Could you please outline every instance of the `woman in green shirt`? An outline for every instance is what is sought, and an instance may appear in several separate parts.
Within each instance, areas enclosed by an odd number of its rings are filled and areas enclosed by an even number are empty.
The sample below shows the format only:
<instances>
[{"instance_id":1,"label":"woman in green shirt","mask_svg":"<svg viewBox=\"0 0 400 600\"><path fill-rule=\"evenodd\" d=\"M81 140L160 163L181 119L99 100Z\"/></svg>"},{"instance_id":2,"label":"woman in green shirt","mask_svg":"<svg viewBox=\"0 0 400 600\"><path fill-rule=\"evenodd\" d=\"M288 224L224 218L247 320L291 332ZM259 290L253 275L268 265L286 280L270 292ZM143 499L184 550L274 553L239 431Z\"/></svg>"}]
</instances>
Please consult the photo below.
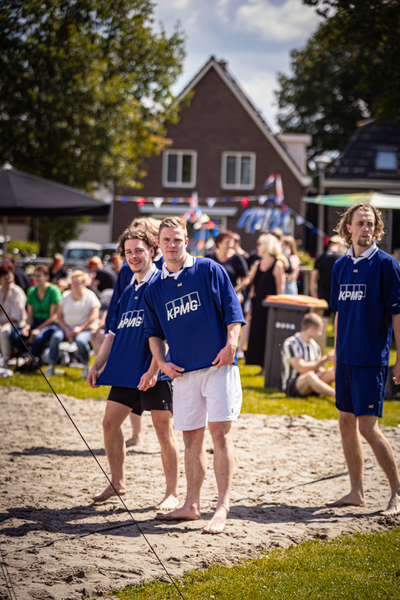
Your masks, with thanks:
<instances>
[{"instance_id":1,"label":"woman in green shirt","mask_svg":"<svg viewBox=\"0 0 400 600\"><path fill-rule=\"evenodd\" d=\"M31 351L34 357L40 357L53 334L59 328L56 322L57 318L57 306L61 299L61 292L56 285L49 283L49 268L45 265L39 264L35 266L34 276L34 286L30 288L27 293L27 310L28 316L26 326L21 329L22 336L27 339L28 343L32 344ZM22 353L25 349L23 342L14 331L11 336L12 344ZM29 357L19 370L35 370L36 366L30 357Z\"/></svg>"}]
</instances>

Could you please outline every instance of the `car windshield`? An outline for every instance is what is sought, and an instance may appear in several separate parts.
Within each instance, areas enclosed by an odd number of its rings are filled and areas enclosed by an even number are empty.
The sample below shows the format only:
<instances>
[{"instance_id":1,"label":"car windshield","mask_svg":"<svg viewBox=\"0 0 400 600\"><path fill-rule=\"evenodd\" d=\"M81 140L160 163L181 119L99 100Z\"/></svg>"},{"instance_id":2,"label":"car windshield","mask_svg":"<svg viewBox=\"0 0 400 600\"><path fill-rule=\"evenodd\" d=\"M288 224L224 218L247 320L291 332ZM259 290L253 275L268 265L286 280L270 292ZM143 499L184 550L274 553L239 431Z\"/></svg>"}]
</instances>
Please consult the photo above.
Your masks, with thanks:
<instances>
[{"instance_id":1,"label":"car windshield","mask_svg":"<svg viewBox=\"0 0 400 600\"><path fill-rule=\"evenodd\" d=\"M90 258L91 256L95 255L99 255L99 251L95 251L92 249L86 249L79 248L75 249L72 249L68 250L67 259L82 260L86 260Z\"/></svg>"}]
</instances>

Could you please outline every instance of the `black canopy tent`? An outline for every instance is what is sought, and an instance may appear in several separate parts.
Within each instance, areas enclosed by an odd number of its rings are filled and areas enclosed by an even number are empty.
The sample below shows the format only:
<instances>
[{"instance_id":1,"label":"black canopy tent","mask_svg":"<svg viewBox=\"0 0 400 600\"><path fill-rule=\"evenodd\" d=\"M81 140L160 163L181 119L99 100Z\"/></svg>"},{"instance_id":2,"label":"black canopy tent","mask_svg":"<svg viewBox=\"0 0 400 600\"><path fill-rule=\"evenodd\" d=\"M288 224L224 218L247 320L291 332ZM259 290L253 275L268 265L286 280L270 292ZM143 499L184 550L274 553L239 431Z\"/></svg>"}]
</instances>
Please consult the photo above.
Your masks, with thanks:
<instances>
[{"instance_id":1,"label":"black canopy tent","mask_svg":"<svg viewBox=\"0 0 400 600\"><path fill-rule=\"evenodd\" d=\"M73 215L108 216L110 209L110 205L81 191L65 185L14 169L11 165L5 164L0 170L0 214L3 218L4 252L6 251L7 227L9 216L35 217Z\"/></svg>"},{"instance_id":2,"label":"black canopy tent","mask_svg":"<svg viewBox=\"0 0 400 600\"><path fill-rule=\"evenodd\" d=\"M7 216L31 216L35 217L46 216L54 216L78 214L99 215L108 215L110 205L81 191L65 185L17 170L6 164L0 170L0 215Z\"/></svg>"}]
</instances>

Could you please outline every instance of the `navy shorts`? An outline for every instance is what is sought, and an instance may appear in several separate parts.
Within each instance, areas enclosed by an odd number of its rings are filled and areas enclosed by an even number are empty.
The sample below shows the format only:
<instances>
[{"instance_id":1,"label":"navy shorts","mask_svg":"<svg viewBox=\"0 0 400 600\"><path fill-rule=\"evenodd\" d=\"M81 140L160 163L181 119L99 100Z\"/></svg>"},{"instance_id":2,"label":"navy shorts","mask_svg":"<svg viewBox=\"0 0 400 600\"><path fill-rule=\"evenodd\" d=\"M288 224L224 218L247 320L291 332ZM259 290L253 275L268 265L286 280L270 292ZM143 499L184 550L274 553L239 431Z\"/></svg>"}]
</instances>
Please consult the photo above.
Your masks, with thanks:
<instances>
[{"instance_id":1,"label":"navy shorts","mask_svg":"<svg viewBox=\"0 0 400 600\"><path fill-rule=\"evenodd\" d=\"M108 400L122 404L130 408L134 414L141 415L144 410L168 410L172 412L172 383L169 381L158 381L155 386L145 391L141 391L137 388L133 388L116 386L112 386L109 393Z\"/></svg>"},{"instance_id":2,"label":"navy shorts","mask_svg":"<svg viewBox=\"0 0 400 600\"><path fill-rule=\"evenodd\" d=\"M386 383L388 372L388 366L368 367L364 367L340 364L337 364L335 380L336 400L336 406L340 411L352 413L357 417L364 415L370 415L382 417Z\"/></svg>"}]
</instances>

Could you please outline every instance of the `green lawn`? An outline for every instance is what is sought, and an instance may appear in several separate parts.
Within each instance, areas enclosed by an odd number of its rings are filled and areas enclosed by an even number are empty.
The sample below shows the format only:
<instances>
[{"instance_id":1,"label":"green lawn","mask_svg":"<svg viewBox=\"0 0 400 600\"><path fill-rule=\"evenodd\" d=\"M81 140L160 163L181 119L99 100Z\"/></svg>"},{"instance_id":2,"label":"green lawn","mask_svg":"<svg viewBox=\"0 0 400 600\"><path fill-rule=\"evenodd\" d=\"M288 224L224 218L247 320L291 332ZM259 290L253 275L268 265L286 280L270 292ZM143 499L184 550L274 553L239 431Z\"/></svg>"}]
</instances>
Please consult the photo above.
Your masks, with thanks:
<instances>
[{"instance_id":1,"label":"green lawn","mask_svg":"<svg viewBox=\"0 0 400 600\"><path fill-rule=\"evenodd\" d=\"M394 600L400 598L400 529L397 527L384 533L341 535L330 541L308 541L284 550L275 550L261 557L230 568L215 564L204 571L198 570L190 572L175 581L185 600L204 600L208 599L231 600L308 600L312 599L335 600ZM112 595L124 600L156 600L179 599L180 595L173 585L157 581L148 584L114 591Z\"/></svg>"}]
</instances>

